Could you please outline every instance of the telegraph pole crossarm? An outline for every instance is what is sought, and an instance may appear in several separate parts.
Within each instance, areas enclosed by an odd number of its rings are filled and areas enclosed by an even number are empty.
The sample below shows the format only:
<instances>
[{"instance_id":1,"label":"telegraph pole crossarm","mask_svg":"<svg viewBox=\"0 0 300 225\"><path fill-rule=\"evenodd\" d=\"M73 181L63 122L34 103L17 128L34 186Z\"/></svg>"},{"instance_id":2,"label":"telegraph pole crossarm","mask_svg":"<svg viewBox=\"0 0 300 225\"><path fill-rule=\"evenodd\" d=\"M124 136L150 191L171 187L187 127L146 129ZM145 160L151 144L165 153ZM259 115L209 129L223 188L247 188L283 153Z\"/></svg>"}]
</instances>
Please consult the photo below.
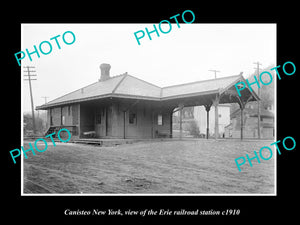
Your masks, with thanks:
<instances>
[{"instance_id":1,"label":"telegraph pole crossarm","mask_svg":"<svg viewBox=\"0 0 300 225\"><path fill-rule=\"evenodd\" d=\"M216 78L216 73L221 71L215 70L210 70L208 71L214 72L215 76L215 80Z\"/></svg>"},{"instance_id":2,"label":"telegraph pole crossarm","mask_svg":"<svg viewBox=\"0 0 300 225\"><path fill-rule=\"evenodd\" d=\"M45 102L46 105L47 103L47 98L50 98L47 96L43 96L40 98L44 98Z\"/></svg>"}]
</instances>

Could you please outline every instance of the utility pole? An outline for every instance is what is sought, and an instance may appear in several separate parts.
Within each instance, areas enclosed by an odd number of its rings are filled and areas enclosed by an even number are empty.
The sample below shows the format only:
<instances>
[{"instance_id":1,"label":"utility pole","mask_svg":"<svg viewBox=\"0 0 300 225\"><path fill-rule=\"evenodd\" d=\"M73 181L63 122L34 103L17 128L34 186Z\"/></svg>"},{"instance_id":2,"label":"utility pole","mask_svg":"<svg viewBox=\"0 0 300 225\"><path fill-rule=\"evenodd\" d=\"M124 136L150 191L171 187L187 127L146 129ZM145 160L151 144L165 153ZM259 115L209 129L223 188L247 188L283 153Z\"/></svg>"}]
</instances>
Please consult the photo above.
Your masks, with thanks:
<instances>
[{"instance_id":1,"label":"utility pole","mask_svg":"<svg viewBox=\"0 0 300 225\"><path fill-rule=\"evenodd\" d=\"M257 122L258 126L258 136L259 140L261 138L260 127L261 127L260 124L261 117L260 114L261 114L260 109L260 100L257 101L258 109L258 122L257 120L258 124ZM256 63L257 67L255 68L253 68L257 70L257 79L259 84L259 66L262 65L262 64L258 62L254 62L255 65ZM258 96L260 99L260 89L258 86Z\"/></svg>"},{"instance_id":2,"label":"utility pole","mask_svg":"<svg viewBox=\"0 0 300 225\"><path fill-rule=\"evenodd\" d=\"M46 129L47 125L47 115L45 112L45 118L43 120L43 125ZM46 105L47 103L47 98L50 98L47 96L43 96L40 98L44 98L45 102Z\"/></svg>"},{"instance_id":3,"label":"utility pole","mask_svg":"<svg viewBox=\"0 0 300 225\"><path fill-rule=\"evenodd\" d=\"M215 80L216 78L216 73L221 71L215 70L208 70L215 73Z\"/></svg>"},{"instance_id":4,"label":"utility pole","mask_svg":"<svg viewBox=\"0 0 300 225\"><path fill-rule=\"evenodd\" d=\"M34 111L34 107L33 100L32 89L31 82L32 80L36 80L38 79L34 79L30 78L38 75L34 74L30 74L30 73L35 72L37 71L31 71L30 68L36 68L32 66L27 66L23 68L27 68L27 70L23 72L27 73L26 72L29 74L23 76L28 76L26 77L28 78L23 80L28 80L29 82L30 93L31 99L32 116L33 126L33 133L36 134L35 120Z\"/></svg>"},{"instance_id":5,"label":"utility pole","mask_svg":"<svg viewBox=\"0 0 300 225\"><path fill-rule=\"evenodd\" d=\"M44 98L45 102L46 105L47 103L47 98L50 98L47 96L43 96L40 98Z\"/></svg>"}]
</instances>

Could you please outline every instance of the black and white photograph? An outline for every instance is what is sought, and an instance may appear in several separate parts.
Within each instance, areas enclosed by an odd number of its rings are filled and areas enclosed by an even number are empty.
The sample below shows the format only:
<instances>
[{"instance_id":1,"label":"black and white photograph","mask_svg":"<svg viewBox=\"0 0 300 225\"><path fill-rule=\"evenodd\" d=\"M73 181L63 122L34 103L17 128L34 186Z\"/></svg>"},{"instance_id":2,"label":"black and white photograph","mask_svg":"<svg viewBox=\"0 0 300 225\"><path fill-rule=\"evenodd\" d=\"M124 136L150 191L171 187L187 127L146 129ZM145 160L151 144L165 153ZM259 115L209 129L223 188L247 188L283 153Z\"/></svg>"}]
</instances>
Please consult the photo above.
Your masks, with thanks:
<instances>
[{"instance_id":1,"label":"black and white photograph","mask_svg":"<svg viewBox=\"0 0 300 225\"><path fill-rule=\"evenodd\" d=\"M274 99L276 94L274 70L269 69L276 67L276 24L179 24L166 22L160 27L149 24L22 24L22 49L29 48L21 62L24 69L23 76L27 78L23 83L23 147L28 150L30 143L35 143L37 148L46 151L27 154L27 159L23 158L23 194L71 194L75 195L102 194L191 195L240 195L257 194L276 195L276 163L268 149L259 152L260 148L275 142L276 105ZM139 30L148 34L152 40L145 36L137 43L134 33ZM264 71L270 71L271 77L258 75ZM43 138L48 142L43 141L33 142L38 138ZM71 138L67 143L59 141L63 139ZM166 35L160 31L172 30ZM256 158L254 151L262 154ZM51 142L52 137L56 145Z\"/></svg>"},{"instance_id":2,"label":"black and white photograph","mask_svg":"<svg viewBox=\"0 0 300 225\"><path fill-rule=\"evenodd\" d=\"M297 194L297 103L297 32L295 6L287 2L265 6L261 4L247 2L236 5L232 3L191 6L179 6L175 3L163 6L152 3L118 4L111 8L102 2L90 4L86 3L76 4L79 8L54 3L45 7L40 4L32 8L17 6L11 8L4 19L3 42L3 65L7 67L3 76L8 82L3 81L2 128L4 178L4 216L9 219L20 218L20 222L38 223L89 224L170 224L174 222L182 224L218 224L254 222L293 221L297 214L297 207L291 205Z\"/></svg>"}]
</instances>

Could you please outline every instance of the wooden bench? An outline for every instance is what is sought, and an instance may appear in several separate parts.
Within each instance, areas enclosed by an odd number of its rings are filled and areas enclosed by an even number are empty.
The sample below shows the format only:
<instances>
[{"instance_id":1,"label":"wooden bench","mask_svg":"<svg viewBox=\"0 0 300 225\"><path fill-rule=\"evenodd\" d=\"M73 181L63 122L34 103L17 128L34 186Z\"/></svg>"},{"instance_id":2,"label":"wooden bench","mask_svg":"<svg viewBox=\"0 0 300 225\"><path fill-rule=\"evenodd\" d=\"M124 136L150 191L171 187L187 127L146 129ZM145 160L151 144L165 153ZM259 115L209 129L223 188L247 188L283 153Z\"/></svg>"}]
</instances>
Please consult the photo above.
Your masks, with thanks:
<instances>
[{"instance_id":1,"label":"wooden bench","mask_svg":"<svg viewBox=\"0 0 300 225\"><path fill-rule=\"evenodd\" d=\"M95 138L96 136L96 132L94 131L86 131L88 132L83 132L83 136L90 138Z\"/></svg>"},{"instance_id":2,"label":"wooden bench","mask_svg":"<svg viewBox=\"0 0 300 225\"><path fill-rule=\"evenodd\" d=\"M156 130L155 135L156 138L169 138L170 136L170 134L168 132L164 131L160 131Z\"/></svg>"}]
</instances>

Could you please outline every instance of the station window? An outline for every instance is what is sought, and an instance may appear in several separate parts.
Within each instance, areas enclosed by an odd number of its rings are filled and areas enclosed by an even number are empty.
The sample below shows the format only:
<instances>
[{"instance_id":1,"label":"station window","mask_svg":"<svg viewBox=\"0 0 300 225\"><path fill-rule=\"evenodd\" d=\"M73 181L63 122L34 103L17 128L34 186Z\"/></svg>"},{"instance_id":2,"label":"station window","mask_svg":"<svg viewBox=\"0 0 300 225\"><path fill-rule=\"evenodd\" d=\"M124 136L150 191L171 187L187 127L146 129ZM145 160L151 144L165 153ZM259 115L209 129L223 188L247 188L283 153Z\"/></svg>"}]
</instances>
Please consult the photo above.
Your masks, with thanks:
<instances>
[{"instance_id":1,"label":"station window","mask_svg":"<svg viewBox=\"0 0 300 225\"><path fill-rule=\"evenodd\" d=\"M136 124L136 113L132 112L130 112L129 115L129 124Z\"/></svg>"},{"instance_id":2,"label":"station window","mask_svg":"<svg viewBox=\"0 0 300 225\"><path fill-rule=\"evenodd\" d=\"M72 115L71 114L72 106L69 105L68 108L68 116Z\"/></svg>"}]
</instances>

